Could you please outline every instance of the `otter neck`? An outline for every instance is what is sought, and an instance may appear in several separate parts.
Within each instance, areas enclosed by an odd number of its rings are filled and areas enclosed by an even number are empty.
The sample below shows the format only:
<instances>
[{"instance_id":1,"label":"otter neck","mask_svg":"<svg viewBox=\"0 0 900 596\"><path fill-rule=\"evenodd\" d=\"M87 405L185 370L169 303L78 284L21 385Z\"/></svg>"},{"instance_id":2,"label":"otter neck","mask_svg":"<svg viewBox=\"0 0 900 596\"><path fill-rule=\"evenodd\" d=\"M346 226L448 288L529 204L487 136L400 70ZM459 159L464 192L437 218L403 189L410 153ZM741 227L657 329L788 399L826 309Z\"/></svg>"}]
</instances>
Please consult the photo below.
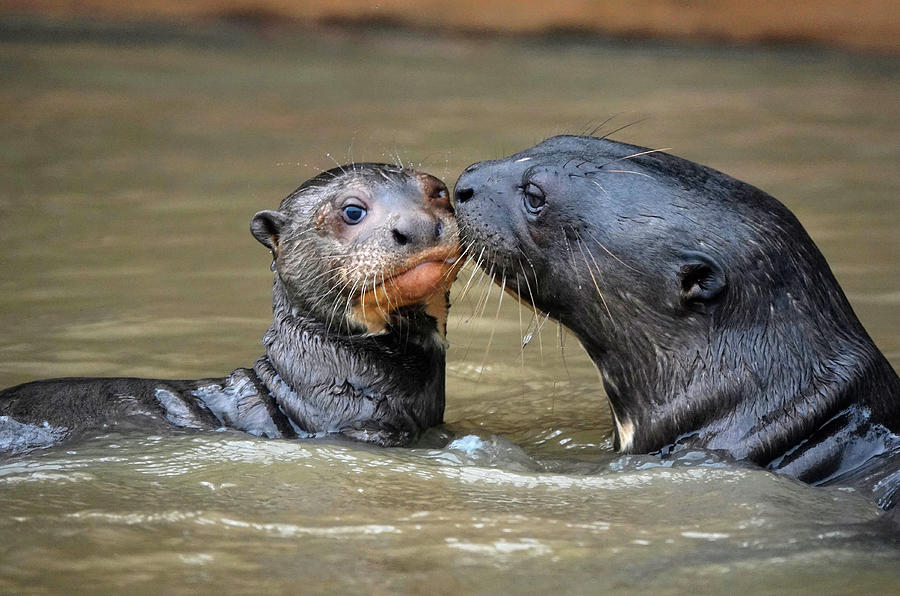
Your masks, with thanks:
<instances>
[{"instance_id":1,"label":"otter neck","mask_svg":"<svg viewBox=\"0 0 900 596\"><path fill-rule=\"evenodd\" d=\"M446 343L434 320L424 310L411 307L395 313L391 322L381 334L371 335L363 327L336 317L334 321L323 321L308 309L303 301L292 300L289 291L276 274L273 286L273 322L263 338L267 358L284 381L293 387L298 386L300 380L307 377L295 370L300 363L296 356L304 351L303 346L314 338L316 343L326 343L334 354L343 354L349 352L356 354L364 353L373 348L382 349L386 346L416 344L426 351L444 354ZM356 332L347 330L355 328Z\"/></svg>"},{"instance_id":2,"label":"otter neck","mask_svg":"<svg viewBox=\"0 0 900 596\"><path fill-rule=\"evenodd\" d=\"M667 345L660 345L658 332L648 334L634 327L613 334L613 341L597 341L576 331L585 346L607 346L587 352L601 371L617 427L617 447L624 452L651 452L689 447L726 450L735 458L746 459L809 481L835 474L851 463L828 460L827 448L813 454L811 447L843 434L851 442L855 426L878 424L886 433L863 449L865 457L899 448L900 383L895 372L858 324L838 329L819 319L800 325L771 320L760 320L755 324L707 331L698 326L695 333L679 336ZM878 387L889 386L898 397L893 407L867 403L866 398ZM862 398L864 408L852 408ZM797 449L802 442L810 449Z\"/></svg>"},{"instance_id":3,"label":"otter neck","mask_svg":"<svg viewBox=\"0 0 900 596\"><path fill-rule=\"evenodd\" d=\"M388 425L387 436L407 436L398 445L420 430L441 423L444 409L444 379L445 345L437 332L435 320L422 311L414 311L403 315L396 325L377 335L349 335L312 316L292 302L277 276L274 284L273 323L262 339L266 352L254 366L255 374L299 433L352 432L353 428L365 427L367 432L378 432L382 423ZM394 444L392 439L384 439L384 444Z\"/></svg>"}]
</instances>

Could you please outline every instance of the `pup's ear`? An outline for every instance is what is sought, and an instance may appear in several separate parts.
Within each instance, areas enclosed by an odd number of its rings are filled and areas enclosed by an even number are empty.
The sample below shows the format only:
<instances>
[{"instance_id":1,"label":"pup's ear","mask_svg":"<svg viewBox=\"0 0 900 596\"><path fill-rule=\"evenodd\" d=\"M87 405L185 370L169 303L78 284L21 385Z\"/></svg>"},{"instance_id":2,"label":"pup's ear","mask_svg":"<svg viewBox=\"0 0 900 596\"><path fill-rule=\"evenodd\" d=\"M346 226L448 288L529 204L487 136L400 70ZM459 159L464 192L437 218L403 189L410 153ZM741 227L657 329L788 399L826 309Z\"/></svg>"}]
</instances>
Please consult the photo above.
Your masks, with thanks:
<instances>
[{"instance_id":1,"label":"pup's ear","mask_svg":"<svg viewBox=\"0 0 900 596\"><path fill-rule=\"evenodd\" d=\"M259 212L254 215L250 223L250 230L254 237L271 251L273 255L277 254L281 232L286 224L288 219L286 215L278 211L265 210Z\"/></svg>"},{"instance_id":2,"label":"pup's ear","mask_svg":"<svg viewBox=\"0 0 900 596\"><path fill-rule=\"evenodd\" d=\"M699 252L687 252L682 254L682 260L678 274L680 285L682 302L686 304L708 302L716 298L727 287L727 281L724 272L714 258L707 254Z\"/></svg>"}]
</instances>

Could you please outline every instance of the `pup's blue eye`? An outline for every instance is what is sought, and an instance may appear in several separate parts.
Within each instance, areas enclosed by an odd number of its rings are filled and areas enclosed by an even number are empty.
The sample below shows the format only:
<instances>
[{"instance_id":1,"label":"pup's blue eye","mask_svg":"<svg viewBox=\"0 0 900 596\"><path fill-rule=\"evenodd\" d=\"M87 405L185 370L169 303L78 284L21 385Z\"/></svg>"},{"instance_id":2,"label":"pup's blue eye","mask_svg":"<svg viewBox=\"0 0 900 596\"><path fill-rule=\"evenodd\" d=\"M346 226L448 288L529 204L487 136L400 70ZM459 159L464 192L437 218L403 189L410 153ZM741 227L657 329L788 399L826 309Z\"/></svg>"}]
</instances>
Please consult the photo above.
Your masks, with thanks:
<instances>
[{"instance_id":1,"label":"pup's blue eye","mask_svg":"<svg viewBox=\"0 0 900 596\"><path fill-rule=\"evenodd\" d=\"M367 214L367 210L363 207L356 205L348 205L342 208L342 215L344 220L347 224L354 225L358 224Z\"/></svg>"}]
</instances>

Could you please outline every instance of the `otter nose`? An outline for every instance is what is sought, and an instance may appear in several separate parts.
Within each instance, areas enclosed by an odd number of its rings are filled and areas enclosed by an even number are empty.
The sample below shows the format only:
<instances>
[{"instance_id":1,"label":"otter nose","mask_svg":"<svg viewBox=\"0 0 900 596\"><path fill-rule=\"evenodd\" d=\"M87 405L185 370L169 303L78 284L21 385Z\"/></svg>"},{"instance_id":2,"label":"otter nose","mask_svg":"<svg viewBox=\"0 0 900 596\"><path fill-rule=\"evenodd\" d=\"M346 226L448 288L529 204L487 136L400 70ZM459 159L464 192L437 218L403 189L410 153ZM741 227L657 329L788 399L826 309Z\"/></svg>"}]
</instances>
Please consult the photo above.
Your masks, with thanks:
<instances>
[{"instance_id":1,"label":"otter nose","mask_svg":"<svg viewBox=\"0 0 900 596\"><path fill-rule=\"evenodd\" d=\"M455 204L462 204L472 200L476 193L476 189L481 189L485 182L484 165L488 162L476 162L465 169L457 180L455 185L454 200Z\"/></svg>"},{"instance_id":2,"label":"otter nose","mask_svg":"<svg viewBox=\"0 0 900 596\"><path fill-rule=\"evenodd\" d=\"M421 250L437 243L444 231L442 223L424 214L404 213L394 222L391 231L392 237L397 246L415 250Z\"/></svg>"},{"instance_id":3,"label":"otter nose","mask_svg":"<svg viewBox=\"0 0 900 596\"><path fill-rule=\"evenodd\" d=\"M455 201L458 203L463 203L471 199L474 194L474 189L469 187L465 187L461 188L456 188L455 193Z\"/></svg>"}]
</instances>

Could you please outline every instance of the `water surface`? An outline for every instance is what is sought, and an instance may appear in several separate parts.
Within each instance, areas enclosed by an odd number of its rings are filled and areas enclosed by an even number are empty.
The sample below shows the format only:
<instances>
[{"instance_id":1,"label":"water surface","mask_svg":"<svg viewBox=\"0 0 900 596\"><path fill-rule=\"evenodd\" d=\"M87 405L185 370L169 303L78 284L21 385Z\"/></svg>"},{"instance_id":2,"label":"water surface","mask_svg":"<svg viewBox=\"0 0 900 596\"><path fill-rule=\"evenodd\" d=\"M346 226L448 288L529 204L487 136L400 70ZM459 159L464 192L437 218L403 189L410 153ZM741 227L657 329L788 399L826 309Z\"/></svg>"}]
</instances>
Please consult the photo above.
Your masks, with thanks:
<instances>
[{"instance_id":1,"label":"water surface","mask_svg":"<svg viewBox=\"0 0 900 596\"><path fill-rule=\"evenodd\" d=\"M779 198L795 211L825 254L865 326L896 368L900 360L900 203L900 73L896 60L821 51L440 39L422 35L294 32L266 39L238 30L83 29L4 21L0 37L0 387L41 377L99 375L187 378L218 376L255 361L271 311L267 252L249 235L248 220L318 171L351 159L411 163L451 182L472 161L506 155L556 133L587 131L615 114L605 131L632 123L613 138L670 151L745 179ZM382 450L346 444L263 441L232 433L183 434L161 437L117 429L84 444L41 452L0 464L0 592L306 593L615 592L868 593L900 590L897 544L878 529L875 506L849 491L817 489L750 468L727 466L698 454L668 467L651 458L617 458L610 448L611 421L596 372L575 341L549 321L522 351L532 317L476 275L466 298L459 296L470 272L462 272L451 317L446 427L419 448ZM442 435L458 441L438 450Z\"/></svg>"}]
</instances>

